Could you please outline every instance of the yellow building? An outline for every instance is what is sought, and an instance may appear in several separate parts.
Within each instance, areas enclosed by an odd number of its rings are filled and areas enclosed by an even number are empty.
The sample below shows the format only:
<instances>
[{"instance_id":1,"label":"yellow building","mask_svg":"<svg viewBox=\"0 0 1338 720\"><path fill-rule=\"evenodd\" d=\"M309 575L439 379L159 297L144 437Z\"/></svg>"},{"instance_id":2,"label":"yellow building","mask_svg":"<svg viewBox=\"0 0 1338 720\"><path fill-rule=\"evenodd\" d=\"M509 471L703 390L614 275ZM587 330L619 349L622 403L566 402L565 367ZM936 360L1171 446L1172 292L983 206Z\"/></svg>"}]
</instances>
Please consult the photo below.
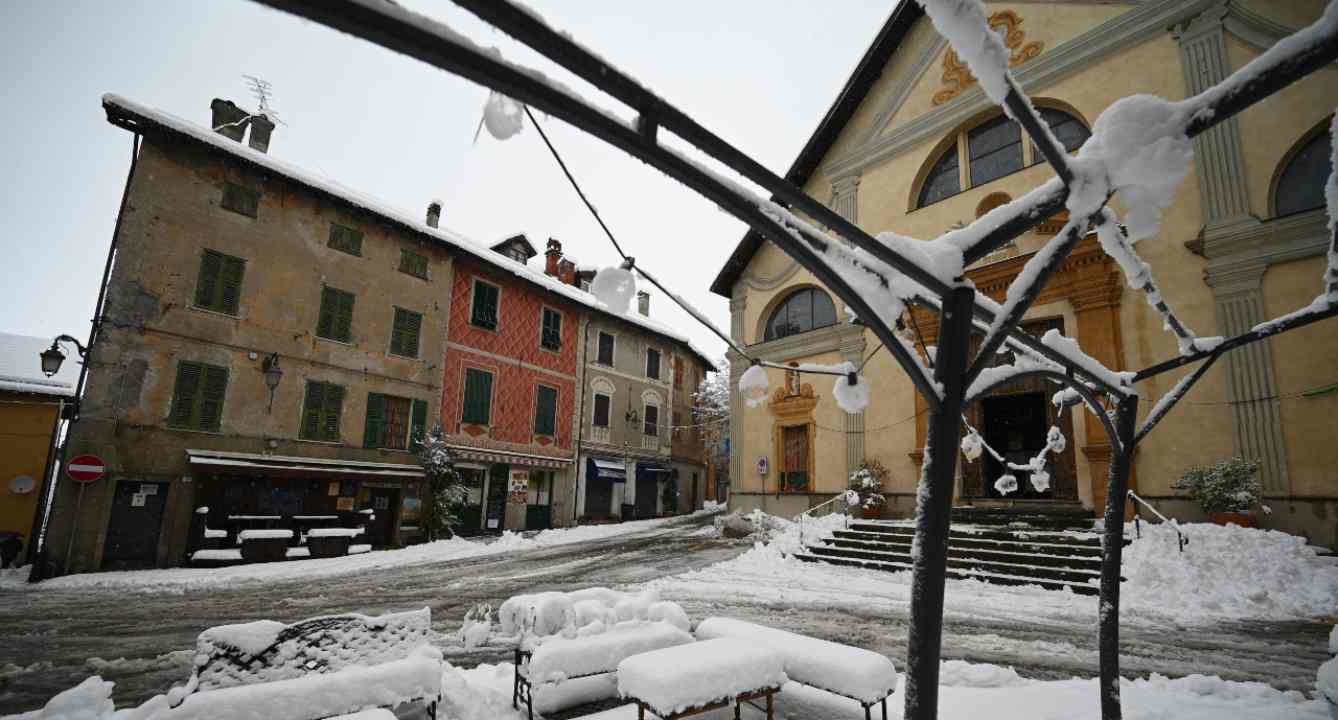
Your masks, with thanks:
<instances>
[{"instance_id":1,"label":"yellow building","mask_svg":"<svg viewBox=\"0 0 1338 720\"><path fill-rule=\"evenodd\" d=\"M925 240L962 225L1044 183L1053 173L1014 123L1003 117L914 2L902 2L882 28L786 176L869 233L891 231ZM1328 172L1329 120L1338 101L1338 68L1330 65L1194 139L1194 166L1164 214L1161 234L1138 244L1171 307L1201 336L1238 334L1269 318L1303 307L1320 293L1328 237L1322 187ZM1069 151L1081 145L1101 111L1122 97L1144 92L1179 101L1219 82L1283 37L1319 18L1321 0L1149 0L1148 2L987 2L992 27L1004 34L1016 77ZM1269 513L1260 524L1303 534L1322 545L1338 543L1338 447L1330 440L1338 402L1338 326L1323 322L1227 354L1141 445L1135 459L1134 487L1176 518L1201 519L1201 511L1172 487L1187 467L1237 455L1258 460ZM905 375L885 351L867 365L873 400L863 414L847 415L832 398L832 377L769 372L773 396L755 409L734 402L731 506L791 515L828 499L847 486L847 476L867 458L887 466L890 514L907 516L914 506L927 414ZM732 336L760 358L781 362L835 363L868 357L878 345L872 333L845 323L839 303L799 264L754 233L747 234L711 286L731 301ZM1044 444L1046 427L1059 423L1071 441L1052 469L1052 489L1000 495L992 483L1002 471L991 460L965 464L957 486L958 505L1029 505L1042 511L1102 508L1110 451L1104 432L1085 412L1059 411L1048 401L1054 387L1018 384L976 403L967 419L1004 453L1030 456ZM1037 334L1056 327L1110 368L1133 371L1177 355L1176 341L1144 298L1127 287L1119 269L1089 237L1078 246L1026 317L1026 329ZM998 301L1031 255L1056 234L1066 218L1060 216L967 269L977 289ZM1139 384L1143 413L1192 367ZM905 318L929 346L935 344L937 317L918 313ZM747 362L732 357L734 387Z\"/></svg>"},{"instance_id":2,"label":"yellow building","mask_svg":"<svg viewBox=\"0 0 1338 720\"><path fill-rule=\"evenodd\" d=\"M15 536L20 538L25 555L31 536L37 507L49 461L58 419L70 407L79 370L78 362L64 362L60 372L49 379L41 373L39 353L51 346L51 339L0 333L0 542ZM25 556L19 555L16 564L23 564Z\"/></svg>"}]
</instances>

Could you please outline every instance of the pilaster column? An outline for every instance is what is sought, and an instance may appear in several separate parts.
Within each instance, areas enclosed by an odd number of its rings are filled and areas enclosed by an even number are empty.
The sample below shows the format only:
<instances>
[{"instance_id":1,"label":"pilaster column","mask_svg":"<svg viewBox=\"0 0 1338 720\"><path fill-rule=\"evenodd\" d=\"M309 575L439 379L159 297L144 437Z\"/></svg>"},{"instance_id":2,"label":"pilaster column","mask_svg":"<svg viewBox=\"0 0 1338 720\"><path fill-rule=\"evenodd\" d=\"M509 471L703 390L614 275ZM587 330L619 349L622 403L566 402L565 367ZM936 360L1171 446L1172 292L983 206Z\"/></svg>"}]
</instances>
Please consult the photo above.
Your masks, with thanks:
<instances>
[{"instance_id":1,"label":"pilaster column","mask_svg":"<svg viewBox=\"0 0 1338 720\"><path fill-rule=\"evenodd\" d=\"M858 193L858 188L860 181L860 175L852 175L835 179L832 184L832 198L831 207L838 214L851 223L857 223Z\"/></svg>"},{"instance_id":2,"label":"pilaster column","mask_svg":"<svg viewBox=\"0 0 1338 720\"><path fill-rule=\"evenodd\" d=\"M738 390L739 379L747 368L745 358L730 350L727 355L730 366L729 393L730 401L729 435L730 439L730 483L733 489L744 490L743 440L745 403ZM743 283L735 285L734 294L730 301L731 321L731 338L740 346L746 345L744 312L746 308L746 297Z\"/></svg>"},{"instance_id":3,"label":"pilaster column","mask_svg":"<svg viewBox=\"0 0 1338 720\"><path fill-rule=\"evenodd\" d=\"M1113 371L1123 371L1122 338L1119 312L1124 284L1114 263L1107 259L1097 262L1085 263L1072 268L1073 278L1068 298L1074 309L1077 327L1070 334L1078 340L1086 353ZM1105 507L1112 445L1102 423L1094 418L1088 418L1084 425L1084 438L1081 446L1082 456L1088 463L1093 507L1099 511ZM1131 479L1131 489L1136 487Z\"/></svg>"},{"instance_id":4,"label":"pilaster column","mask_svg":"<svg viewBox=\"0 0 1338 720\"><path fill-rule=\"evenodd\" d=\"M1225 354L1228 370L1228 392L1234 419L1234 450L1237 455L1260 462L1260 478L1266 493L1285 493L1289 488L1277 390L1269 341L1247 344ZM1264 262L1236 263L1230 268L1214 268L1211 262L1207 280L1214 291L1219 332L1228 337L1244 332L1267 319L1262 291L1262 277L1267 266Z\"/></svg>"},{"instance_id":5,"label":"pilaster column","mask_svg":"<svg viewBox=\"0 0 1338 720\"><path fill-rule=\"evenodd\" d=\"M847 476L857 470L865 458L865 422L864 411L852 414L845 412L845 429L847 464ZM862 362L867 344L861 327L858 333L842 339L839 345L842 359L852 363L858 368Z\"/></svg>"}]
</instances>

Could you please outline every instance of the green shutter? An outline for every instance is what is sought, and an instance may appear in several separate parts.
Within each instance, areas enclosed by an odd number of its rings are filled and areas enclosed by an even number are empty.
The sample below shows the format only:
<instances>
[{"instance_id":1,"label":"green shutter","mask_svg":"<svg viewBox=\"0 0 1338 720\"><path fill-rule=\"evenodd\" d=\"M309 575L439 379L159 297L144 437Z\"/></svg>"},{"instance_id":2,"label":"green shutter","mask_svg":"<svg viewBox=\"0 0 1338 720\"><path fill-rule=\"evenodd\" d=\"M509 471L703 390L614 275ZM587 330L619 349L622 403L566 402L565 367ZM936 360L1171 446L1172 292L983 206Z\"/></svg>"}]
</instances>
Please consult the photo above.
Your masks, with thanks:
<instances>
[{"instance_id":1,"label":"green shutter","mask_svg":"<svg viewBox=\"0 0 1338 720\"><path fill-rule=\"evenodd\" d=\"M206 249L202 256L194 302L195 307L236 315L238 310L240 294L245 265L245 260Z\"/></svg>"},{"instance_id":2,"label":"green shutter","mask_svg":"<svg viewBox=\"0 0 1338 720\"><path fill-rule=\"evenodd\" d=\"M321 422L321 439L332 442L340 442L340 422L342 411L342 403L344 396L344 387L326 383L324 387L324 400L322 409L323 415Z\"/></svg>"},{"instance_id":3,"label":"green shutter","mask_svg":"<svg viewBox=\"0 0 1338 720\"><path fill-rule=\"evenodd\" d=\"M320 312L318 321L317 334L320 337L328 338L332 336L334 324L335 308L336 303L335 296L336 291L328 287L323 287L322 290Z\"/></svg>"},{"instance_id":4,"label":"green shutter","mask_svg":"<svg viewBox=\"0 0 1338 720\"><path fill-rule=\"evenodd\" d=\"M201 365L197 363L183 361L178 363L178 368L169 420L169 425L177 427L192 427L195 408L196 399L199 394L199 387L203 369Z\"/></svg>"},{"instance_id":5,"label":"green shutter","mask_svg":"<svg viewBox=\"0 0 1338 720\"><path fill-rule=\"evenodd\" d=\"M418 353L422 321L422 315L418 313L396 307L394 311L394 317L391 344L391 353L406 357L417 357Z\"/></svg>"},{"instance_id":6,"label":"green shutter","mask_svg":"<svg viewBox=\"0 0 1338 720\"><path fill-rule=\"evenodd\" d=\"M202 256L194 304L199 308L214 309L216 295L221 273L223 268L223 255L206 249Z\"/></svg>"},{"instance_id":7,"label":"green shutter","mask_svg":"<svg viewBox=\"0 0 1338 720\"><path fill-rule=\"evenodd\" d=\"M491 392L493 377L491 373L473 369L466 369L464 406L462 416L463 422L473 424L490 425L491 403Z\"/></svg>"},{"instance_id":8,"label":"green shutter","mask_svg":"<svg viewBox=\"0 0 1338 720\"><path fill-rule=\"evenodd\" d=\"M541 385L537 387L536 400L536 407L534 431L536 435L543 435L552 436L556 434L556 417L557 391L553 388Z\"/></svg>"},{"instance_id":9,"label":"green shutter","mask_svg":"<svg viewBox=\"0 0 1338 720\"><path fill-rule=\"evenodd\" d=\"M235 257L225 256L219 283L220 287L218 310L229 314L236 315L238 311L241 288L245 267L245 261Z\"/></svg>"},{"instance_id":10,"label":"green shutter","mask_svg":"<svg viewBox=\"0 0 1338 720\"><path fill-rule=\"evenodd\" d=\"M324 407L324 397L325 383L309 381L306 384L306 397L304 402L302 424L300 438L313 440L320 439L321 435L322 415Z\"/></svg>"},{"instance_id":11,"label":"green shutter","mask_svg":"<svg viewBox=\"0 0 1338 720\"><path fill-rule=\"evenodd\" d=\"M498 309L499 291L497 287L483 282L476 282L474 286L474 299L471 323L478 326L495 330L498 326Z\"/></svg>"},{"instance_id":12,"label":"green shutter","mask_svg":"<svg viewBox=\"0 0 1338 720\"><path fill-rule=\"evenodd\" d=\"M228 372L226 368L205 365L204 368L202 390L200 394L197 428L203 430L218 431L221 425L221 418L228 377Z\"/></svg>"},{"instance_id":13,"label":"green shutter","mask_svg":"<svg viewBox=\"0 0 1338 720\"><path fill-rule=\"evenodd\" d=\"M351 336L351 325L355 298L353 294L326 286L322 290L321 308L318 320L317 335L324 338L345 342L350 342Z\"/></svg>"},{"instance_id":14,"label":"green shutter","mask_svg":"<svg viewBox=\"0 0 1338 720\"><path fill-rule=\"evenodd\" d=\"M353 314L354 300L354 294L338 291L340 301L337 319L335 327L336 339L346 342L351 341L351 326Z\"/></svg>"},{"instance_id":15,"label":"green shutter","mask_svg":"<svg viewBox=\"0 0 1338 720\"><path fill-rule=\"evenodd\" d=\"M412 407L409 450L416 452L421 448L421 439L424 435L426 431L428 404L423 400L412 400Z\"/></svg>"},{"instance_id":16,"label":"green shutter","mask_svg":"<svg viewBox=\"0 0 1338 720\"><path fill-rule=\"evenodd\" d=\"M369 448L379 447L383 444L384 418L384 396L377 393L368 393L364 440L364 447Z\"/></svg>"},{"instance_id":17,"label":"green shutter","mask_svg":"<svg viewBox=\"0 0 1338 720\"><path fill-rule=\"evenodd\" d=\"M331 224L328 242L329 247L354 256L360 256L363 239L364 235L362 231L338 224Z\"/></svg>"},{"instance_id":18,"label":"green shutter","mask_svg":"<svg viewBox=\"0 0 1338 720\"><path fill-rule=\"evenodd\" d=\"M406 249L402 249L399 271L424 279L428 278L427 267L427 258L411 250Z\"/></svg>"}]
</instances>

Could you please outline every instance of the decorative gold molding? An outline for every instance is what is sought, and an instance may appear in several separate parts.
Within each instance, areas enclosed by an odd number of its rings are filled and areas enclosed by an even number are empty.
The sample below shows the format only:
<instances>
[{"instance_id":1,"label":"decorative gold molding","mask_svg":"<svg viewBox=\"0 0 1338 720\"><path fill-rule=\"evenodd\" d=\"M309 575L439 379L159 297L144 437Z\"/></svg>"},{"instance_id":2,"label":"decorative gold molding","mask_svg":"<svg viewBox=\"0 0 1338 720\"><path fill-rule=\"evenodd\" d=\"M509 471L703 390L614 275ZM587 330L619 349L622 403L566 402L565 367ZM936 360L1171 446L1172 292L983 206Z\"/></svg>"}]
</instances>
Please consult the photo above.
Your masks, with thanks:
<instances>
[{"instance_id":1,"label":"decorative gold molding","mask_svg":"<svg viewBox=\"0 0 1338 720\"><path fill-rule=\"evenodd\" d=\"M1025 34L1019 27L1023 21L1016 13L1010 10L1004 10L989 16L989 25L992 29L1002 32L1005 47L1011 51L1009 62L1010 66L1015 67L1038 56L1042 52L1044 45L1038 41L1025 43ZM942 81L947 87L934 95L931 105L938 106L952 99L976 83L977 79L953 49L949 47L945 53L943 63L944 70Z\"/></svg>"}]
</instances>

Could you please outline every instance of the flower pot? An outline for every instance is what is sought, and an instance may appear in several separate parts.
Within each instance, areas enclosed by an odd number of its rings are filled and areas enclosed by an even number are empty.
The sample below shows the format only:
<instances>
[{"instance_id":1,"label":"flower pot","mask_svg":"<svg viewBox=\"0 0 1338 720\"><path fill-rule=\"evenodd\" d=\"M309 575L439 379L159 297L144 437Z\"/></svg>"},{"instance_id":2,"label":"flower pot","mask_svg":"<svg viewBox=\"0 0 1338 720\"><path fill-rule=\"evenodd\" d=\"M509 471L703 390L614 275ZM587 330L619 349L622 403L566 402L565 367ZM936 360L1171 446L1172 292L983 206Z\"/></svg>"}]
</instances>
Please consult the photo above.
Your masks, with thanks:
<instances>
[{"instance_id":1,"label":"flower pot","mask_svg":"<svg viewBox=\"0 0 1338 720\"><path fill-rule=\"evenodd\" d=\"M869 507L865 507L861 508L862 512L862 519L881 519L883 516L883 507L881 506Z\"/></svg>"},{"instance_id":2,"label":"flower pot","mask_svg":"<svg viewBox=\"0 0 1338 720\"><path fill-rule=\"evenodd\" d=\"M1209 514L1211 519L1215 524L1222 525L1235 524L1241 527L1252 528L1257 528L1257 516L1252 512L1213 512Z\"/></svg>"}]
</instances>

